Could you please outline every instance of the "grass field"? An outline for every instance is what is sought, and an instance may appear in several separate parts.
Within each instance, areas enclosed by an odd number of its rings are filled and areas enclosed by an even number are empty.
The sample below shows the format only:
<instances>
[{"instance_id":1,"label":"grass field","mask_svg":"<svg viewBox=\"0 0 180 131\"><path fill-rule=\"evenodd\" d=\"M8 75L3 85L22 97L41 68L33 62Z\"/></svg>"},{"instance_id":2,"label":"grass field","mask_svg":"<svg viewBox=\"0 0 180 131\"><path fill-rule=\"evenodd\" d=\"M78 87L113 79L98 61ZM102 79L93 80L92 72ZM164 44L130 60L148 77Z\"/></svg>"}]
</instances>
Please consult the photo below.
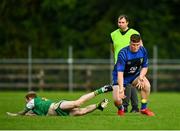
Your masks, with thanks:
<instances>
[{"instance_id":1,"label":"grass field","mask_svg":"<svg viewBox=\"0 0 180 131\"><path fill-rule=\"evenodd\" d=\"M0 92L0 129L7 130L7 129L20 130L62 130L121 130L169 130L180 130L180 93L151 93L149 107L155 112L156 116L152 117L148 117L140 114L127 113L126 116L122 117L116 115L117 111L113 104L112 97L111 93L100 95L95 98L87 103L88 104L95 103L99 101L104 98L108 98L110 102L109 106L102 112L98 110L92 113L85 116L77 117L57 117L59 116L49 117L44 116L42 117L38 116L34 117L21 116L15 117L11 117L6 115L6 111L13 112L19 111L24 108L25 103L24 96L25 92ZM58 92L40 92L37 94L48 98L54 100L66 99L73 100L79 97L86 92L76 92L72 93L62 92Z\"/></svg>"}]
</instances>

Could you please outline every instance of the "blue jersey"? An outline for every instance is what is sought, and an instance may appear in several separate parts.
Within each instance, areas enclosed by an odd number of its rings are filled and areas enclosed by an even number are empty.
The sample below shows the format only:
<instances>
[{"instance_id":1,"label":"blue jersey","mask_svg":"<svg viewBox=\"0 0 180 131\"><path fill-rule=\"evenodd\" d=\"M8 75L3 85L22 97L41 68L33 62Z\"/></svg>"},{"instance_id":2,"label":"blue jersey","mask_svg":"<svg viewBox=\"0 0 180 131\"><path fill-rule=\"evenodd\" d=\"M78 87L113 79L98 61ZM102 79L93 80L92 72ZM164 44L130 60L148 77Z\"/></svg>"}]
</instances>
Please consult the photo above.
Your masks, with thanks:
<instances>
[{"instance_id":1,"label":"blue jersey","mask_svg":"<svg viewBox=\"0 0 180 131\"><path fill-rule=\"evenodd\" d=\"M118 57L117 63L115 64L113 72L113 85L118 85L117 78L118 72L124 72L124 87L125 87L129 84L131 84L136 77L139 76L141 68L148 67L148 58L146 49L142 46L140 46L139 50L136 52L131 52L130 50L130 46L128 46L124 48L119 52Z\"/></svg>"}]
</instances>

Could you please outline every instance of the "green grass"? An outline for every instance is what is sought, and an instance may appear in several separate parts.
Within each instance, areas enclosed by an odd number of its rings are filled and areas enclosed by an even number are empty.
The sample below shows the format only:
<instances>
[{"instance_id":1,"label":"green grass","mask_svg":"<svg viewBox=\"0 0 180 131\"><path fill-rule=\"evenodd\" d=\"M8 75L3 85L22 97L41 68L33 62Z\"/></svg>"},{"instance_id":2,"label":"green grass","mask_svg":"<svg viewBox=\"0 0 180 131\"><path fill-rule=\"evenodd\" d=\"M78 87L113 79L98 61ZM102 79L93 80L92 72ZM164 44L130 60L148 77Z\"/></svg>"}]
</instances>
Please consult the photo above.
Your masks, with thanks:
<instances>
[{"instance_id":1,"label":"green grass","mask_svg":"<svg viewBox=\"0 0 180 131\"><path fill-rule=\"evenodd\" d=\"M126 116L122 117L116 115L117 109L114 107L112 99L112 94L110 93L97 96L96 98L88 102L87 104L95 103L99 101L105 97L109 99L110 103L108 107L102 112L98 110L94 112L84 116L78 117L58 117L60 116L48 117L44 116L42 117L38 116L34 117L21 116L15 117L11 117L6 115L6 111L12 112L16 112L24 108L25 103L24 96L25 92L0 92L0 130L5 129L22 130L29 129L34 130L32 129L51 130L66 130L70 129L77 130L111 130L139 130L137 129L144 130L180 130L180 93L152 93L150 97L149 105L148 106L155 112L156 116L152 117L148 117L140 114L127 113ZM84 92L76 92L72 93L62 92L45 92L37 93L41 96L44 96L53 100L65 99L73 100L86 93Z\"/></svg>"}]
</instances>

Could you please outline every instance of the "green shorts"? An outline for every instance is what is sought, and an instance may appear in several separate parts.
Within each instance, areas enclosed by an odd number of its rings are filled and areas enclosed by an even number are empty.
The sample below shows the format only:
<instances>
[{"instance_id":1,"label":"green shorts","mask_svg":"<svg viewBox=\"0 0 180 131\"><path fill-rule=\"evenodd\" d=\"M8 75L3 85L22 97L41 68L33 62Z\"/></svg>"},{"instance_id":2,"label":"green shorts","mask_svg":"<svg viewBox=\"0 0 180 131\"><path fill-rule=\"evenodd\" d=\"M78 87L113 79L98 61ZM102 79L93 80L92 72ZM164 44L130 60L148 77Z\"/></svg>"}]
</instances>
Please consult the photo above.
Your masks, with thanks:
<instances>
[{"instance_id":1,"label":"green shorts","mask_svg":"<svg viewBox=\"0 0 180 131\"><path fill-rule=\"evenodd\" d=\"M60 108L60 104L64 101L66 100L61 100L59 103L59 105L57 109L54 111L56 112L58 116L69 116L69 111L65 110L63 110Z\"/></svg>"}]
</instances>

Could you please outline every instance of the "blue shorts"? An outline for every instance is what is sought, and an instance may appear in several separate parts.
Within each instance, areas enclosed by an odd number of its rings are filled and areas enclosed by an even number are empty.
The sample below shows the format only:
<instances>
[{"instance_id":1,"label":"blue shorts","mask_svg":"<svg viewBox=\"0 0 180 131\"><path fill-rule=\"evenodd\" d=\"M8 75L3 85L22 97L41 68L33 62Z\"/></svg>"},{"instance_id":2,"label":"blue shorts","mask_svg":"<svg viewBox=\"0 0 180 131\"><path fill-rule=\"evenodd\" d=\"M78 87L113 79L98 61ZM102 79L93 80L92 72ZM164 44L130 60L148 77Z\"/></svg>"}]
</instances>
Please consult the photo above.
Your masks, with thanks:
<instances>
[{"instance_id":1,"label":"blue shorts","mask_svg":"<svg viewBox=\"0 0 180 131\"><path fill-rule=\"evenodd\" d=\"M124 84L123 82L124 86L125 87L130 84L132 84L132 82L140 75L138 74L134 75L132 75L125 77L124 78ZM113 80L112 84L114 85L118 85L118 80L117 82L118 78L117 71L113 70L112 74L113 78Z\"/></svg>"}]
</instances>

